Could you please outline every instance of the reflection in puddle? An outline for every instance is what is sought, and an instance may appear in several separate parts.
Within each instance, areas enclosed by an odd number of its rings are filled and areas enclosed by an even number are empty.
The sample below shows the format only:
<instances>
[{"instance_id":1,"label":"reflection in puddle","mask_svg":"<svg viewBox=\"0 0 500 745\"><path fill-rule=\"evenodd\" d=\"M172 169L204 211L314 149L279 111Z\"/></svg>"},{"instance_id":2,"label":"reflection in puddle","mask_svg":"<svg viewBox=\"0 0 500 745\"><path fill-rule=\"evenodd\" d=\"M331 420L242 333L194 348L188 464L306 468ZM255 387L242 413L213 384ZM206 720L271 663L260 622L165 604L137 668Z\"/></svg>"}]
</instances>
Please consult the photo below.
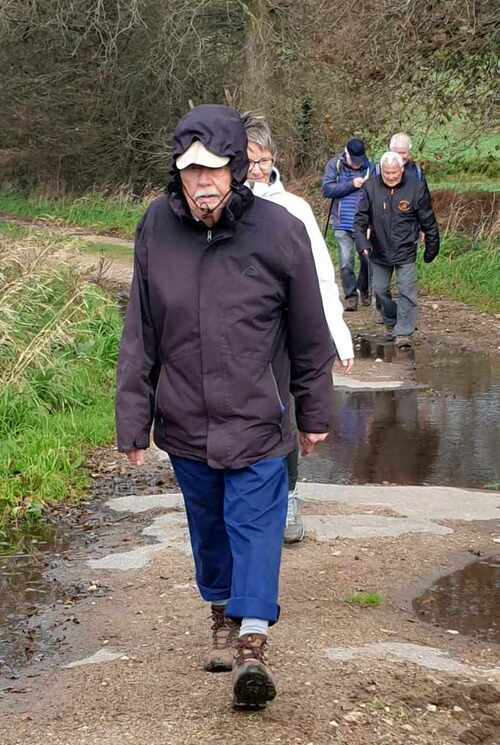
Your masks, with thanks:
<instances>
[{"instance_id":1,"label":"reflection in puddle","mask_svg":"<svg viewBox=\"0 0 500 745\"><path fill-rule=\"evenodd\" d=\"M315 454L301 461L300 478L327 483L355 483L432 484L469 487L477 487L500 482L500 363L482 355L458 353L454 358L447 353L435 353L427 349L416 349L416 382L428 386L429 390L361 391L343 389L333 391L333 410L331 434L328 440L318 446ZM391 353L387 344L381 349L371 349L375 353L387 360Z\"/></svg>"},{"instance_id":2,"label":"reflection in puddle","mask_svg":"<svg viewBox=\"0 0 500 745\"><path fill-rule=\"evenodd\" d=\"M418 615L424 620L467 634L473 634L477 637L492 642L500 642L500 555L472 563L463 569L441 578L427 591L414 601L413 605Z\"/></svg>"},{"instance_id":3,"label":"reflection in puddle","mask_svg":"<svg viewBox=\"0 0 500 745\"><path fill-rule=\"evenodd\" d=\"M40 623L30 623L30 618L35 616L38 609L54 603L63 593L58 583L50 580L47 576L47 568L52 560L58 557L69 548L69 540L63 531L56 529L52 526L43 525L14 543L16 547L7 554L0 553L0 679L11 677L18 664L43 653L48 632Z\"/></svg>"}]
</instances>

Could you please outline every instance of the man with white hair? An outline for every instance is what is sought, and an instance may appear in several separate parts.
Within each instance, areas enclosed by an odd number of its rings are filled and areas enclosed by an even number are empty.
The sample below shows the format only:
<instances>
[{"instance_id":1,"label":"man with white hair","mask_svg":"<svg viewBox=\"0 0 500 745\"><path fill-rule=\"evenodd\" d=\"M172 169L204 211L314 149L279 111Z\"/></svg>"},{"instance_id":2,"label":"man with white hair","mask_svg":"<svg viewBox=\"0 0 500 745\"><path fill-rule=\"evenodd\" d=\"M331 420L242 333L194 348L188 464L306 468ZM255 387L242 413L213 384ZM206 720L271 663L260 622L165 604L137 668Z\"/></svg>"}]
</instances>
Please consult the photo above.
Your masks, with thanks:
<instances>
[{"instance_id":1,"label":"man with white hair","mask_svg":"<svg viewBox=\"0 0 500 745\"><path fill-rule=\"evenodd\" d=\"M404 170L406 178L413 178L418 181L424 183L427 189L426 180L421 168L412 158L411 154L412 146L411 138L405 132L401 132L393 135L390 140L389 146L389 150L400 155L404 165Z\"/></svg>"},{"instance_id":2,"label":"man with white hair","mask_svg":"<svg viewBox=\"0 0 500 745\"><path fill-rule=\"evenodd\" d=\"M358 250L370 257L373 273L373 288L382 312L386 327L399 348L411 347L410 338L416 328L417 310L417 279L416 262L419 234L421 230L425 235L424 261L429 264L439 253L439 232L432 206L430 194L425 184L406 175L403 160L399 154L389 151L382 156L380 163L380 172L365 183L354 225L354 236ZM389 287L394 272L399 293L397 300L392 299Z\"/></svg>"}]
</instances>

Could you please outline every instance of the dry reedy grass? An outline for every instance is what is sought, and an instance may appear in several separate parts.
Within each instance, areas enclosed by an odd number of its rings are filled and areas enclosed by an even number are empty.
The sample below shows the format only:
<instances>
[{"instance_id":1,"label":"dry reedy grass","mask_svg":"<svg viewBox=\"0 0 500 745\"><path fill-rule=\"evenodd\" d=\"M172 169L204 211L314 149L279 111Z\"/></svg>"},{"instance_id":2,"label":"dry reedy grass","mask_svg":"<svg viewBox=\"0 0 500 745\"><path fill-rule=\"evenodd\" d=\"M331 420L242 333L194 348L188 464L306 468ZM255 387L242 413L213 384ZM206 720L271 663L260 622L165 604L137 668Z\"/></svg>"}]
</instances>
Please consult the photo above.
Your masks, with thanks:
<instances>
[{"instance_id":1,"label":"dry reedy grass","mask_svg":"<svg viewBox=\"0 0 500 745\"><path fill-rule=\"evenodd\" d=\"M56 347L61 348L70 344L79 328L79 324L85 304L85 282L61 255L62 243L52 236L34 235L17 240L0 236L0 385L5 386L20 381L27 367L39 367L50 364L51 351Z\"/></svg>"}]
</instances>

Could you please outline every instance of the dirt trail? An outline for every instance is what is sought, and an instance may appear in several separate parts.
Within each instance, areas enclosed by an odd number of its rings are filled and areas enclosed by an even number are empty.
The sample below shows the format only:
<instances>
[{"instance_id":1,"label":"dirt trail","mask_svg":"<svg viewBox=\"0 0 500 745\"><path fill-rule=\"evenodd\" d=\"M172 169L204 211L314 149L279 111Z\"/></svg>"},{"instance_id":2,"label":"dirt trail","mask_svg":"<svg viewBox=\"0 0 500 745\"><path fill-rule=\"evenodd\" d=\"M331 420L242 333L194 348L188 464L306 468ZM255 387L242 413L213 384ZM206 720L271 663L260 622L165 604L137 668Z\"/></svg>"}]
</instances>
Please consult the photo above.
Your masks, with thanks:
<instances>
[{"instance_id":1,"label":"dirt trail","mask_svg":"<svg viewBox=\"0 0 500 745\"><path fill-rule=\"evenodd\" d=\"M411 599L437 576L495 551L494 536L500 536L500 520L435 521L436 526L449 531L446 535L409 532L400 537L318 540L313 530L301 545L284 549L281 600L284 615L272 631L270 660L278 679L279 697L263 714L235 714L230 708L230 675L209 675L200 668L209 633L206 607L197 596L191 559L173 535L144 568L128 570L89 568L87 560L132 551L146 542L139 532L156 520L184 519L179 507L156 508L127 515L111 529L95 527L93 543L81 547L71 561L60 562L55 574L63 584L95 588L79 598L70 597L47 612L60 644L41 662L32 661L16 680L5 681L0 699L0 725L3 745L121 745L126 742L168 745L193 745L200 742L298 744L380 745L410 743L423 745L498 744L500 740L500 647L421 622L411 610ZM308 500L303 508L306 519L325 514L334 523L350 515L368 525L375 518L402 519L403 510L395 503L391 510L376 502L372 505ZM117 454L105 450L94 459L97 493L110 494L130 471ZM345 601L359 590L381 593L384 602L376 608L355 607ZM108 661L69 668L65 666L96 654L116 655ZM456 494L458 514L474 493ZM330 659L331 654L355 653L360 646L360 654L346 661ZM158 470L157 454L149 453L149 469ZM490 496L492 507L500 508L500 494ZM451 673L433 667L443 665L459 666ZM403 659L417 651L419 662ZM141 510L140 497L135 497L136 507Z\"/></svg>"}]
</instances>

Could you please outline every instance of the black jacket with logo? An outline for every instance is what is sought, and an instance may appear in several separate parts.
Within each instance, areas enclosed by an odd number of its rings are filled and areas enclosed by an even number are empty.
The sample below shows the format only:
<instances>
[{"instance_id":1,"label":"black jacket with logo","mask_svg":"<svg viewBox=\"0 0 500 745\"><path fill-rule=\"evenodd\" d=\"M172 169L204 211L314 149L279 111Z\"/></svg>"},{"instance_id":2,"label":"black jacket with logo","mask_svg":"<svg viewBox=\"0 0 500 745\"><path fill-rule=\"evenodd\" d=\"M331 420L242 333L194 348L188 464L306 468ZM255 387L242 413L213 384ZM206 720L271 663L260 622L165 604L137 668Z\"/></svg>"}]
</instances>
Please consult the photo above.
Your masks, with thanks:
<instances>
[{"instance_id":1,"label":"black jacket with logo","mask_svg":"<svg viewBox=\"0 0 500 745\"><path fill-rule=\"evenodd\" d=\"M425 244L424 261L430 263L439 253L439 230L432 206L432 201L425 182L403 176L401 182L393 188L386 186L379 174L371 178L364 186L354 223L354 238L359 251L368 250L372 261L376 263L391 266L415 262L420 230L425 234ZM369 227L370 239L366 238Z\"/></svg>"}]
</instances>

